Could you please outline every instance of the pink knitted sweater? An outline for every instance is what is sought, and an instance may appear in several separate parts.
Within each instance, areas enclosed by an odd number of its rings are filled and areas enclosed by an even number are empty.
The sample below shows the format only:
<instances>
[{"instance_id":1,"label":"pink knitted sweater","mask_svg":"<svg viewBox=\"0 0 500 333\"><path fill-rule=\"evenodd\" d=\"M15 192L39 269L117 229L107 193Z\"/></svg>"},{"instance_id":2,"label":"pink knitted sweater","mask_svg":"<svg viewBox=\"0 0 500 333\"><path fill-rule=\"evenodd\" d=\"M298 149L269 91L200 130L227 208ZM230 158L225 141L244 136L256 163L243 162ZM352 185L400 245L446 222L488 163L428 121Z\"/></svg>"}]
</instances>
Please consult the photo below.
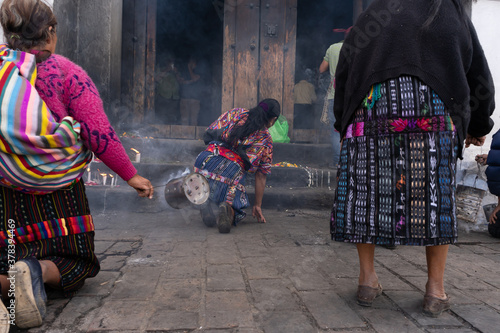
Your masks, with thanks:
<instances>
[{"instance_id":1,"label":"pink knitted sweater","mask_svg":"<svg viewBox=\"0 0 500 333\"><path fill-rule=\"evenodd\" d=\"M71 116L81 124L81 136L86 146L101 160L124 180L127 181L137 173L118 137L111 125L104 111L102 101L94 84L88 75L82 68L63 56L57 55L52 55L45 61L37 65L37 73L36 89L53 114L57 121L66 116Z\"/></svg>"}]
</instances>

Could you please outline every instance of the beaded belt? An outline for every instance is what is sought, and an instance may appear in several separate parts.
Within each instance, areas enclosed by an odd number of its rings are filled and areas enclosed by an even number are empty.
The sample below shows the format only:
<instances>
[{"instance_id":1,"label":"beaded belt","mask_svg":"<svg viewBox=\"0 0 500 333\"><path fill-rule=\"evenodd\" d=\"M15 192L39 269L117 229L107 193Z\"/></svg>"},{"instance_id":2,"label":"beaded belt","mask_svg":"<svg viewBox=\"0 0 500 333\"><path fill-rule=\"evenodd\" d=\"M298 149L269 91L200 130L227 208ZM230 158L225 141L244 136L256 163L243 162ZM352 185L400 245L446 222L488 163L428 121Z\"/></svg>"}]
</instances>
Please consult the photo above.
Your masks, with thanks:
<instances>
[{"instance_id":1,"label":"beaded belt","mask_svg":"<svg viewBox=\"0 0 500 333\"><path fill-rule=\"evenodd\" d=\"M450 116L435 116L433 117L405 118L389 119L379 119L374 121L362 122L356 122L349 125L344 138L350 138L355 137L385 134L404 133L434 132L451 131L455 131L455 127Z\"/></svg>"}]
</instances>

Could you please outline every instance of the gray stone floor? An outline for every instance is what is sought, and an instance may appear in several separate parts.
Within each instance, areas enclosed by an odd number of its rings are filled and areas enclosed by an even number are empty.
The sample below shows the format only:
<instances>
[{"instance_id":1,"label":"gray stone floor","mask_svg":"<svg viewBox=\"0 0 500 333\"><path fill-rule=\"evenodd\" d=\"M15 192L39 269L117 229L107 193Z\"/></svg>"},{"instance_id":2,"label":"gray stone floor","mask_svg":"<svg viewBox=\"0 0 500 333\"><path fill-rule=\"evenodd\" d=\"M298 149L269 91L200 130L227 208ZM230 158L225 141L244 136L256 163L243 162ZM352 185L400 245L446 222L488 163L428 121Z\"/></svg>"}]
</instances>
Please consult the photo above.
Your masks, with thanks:
<instances>
[{"instance_id":1,"label":"gray stone floor","mask_svg":"<svg viewBox=\"0 0 500 333\"><path fill-rule=\"evenodd\" d=\"M328 210L264 210L268 224L257 224L251 216L227 235L204 226L196 210L168 210L151 213L108 212L95 215L96 235L96 251L102 263L102 270L96 278L89 279L79 294L71 299L56 298L49 301L47 317L43 325L27 332L216 332L265 333L352 332L500 332L500 240L491 238L487 232L461 232L459 244L450 247L446 276L446 287L452 302L452 310L435 319L423 316L420 311L426 277L424 249L420 247L399 247L392 251L379 246L376 251L376 266L384 292L371 309L357 306L354 299L358 272L357 254L354 245L332 242L329 237Z\"/></svg>"}]
</instances>

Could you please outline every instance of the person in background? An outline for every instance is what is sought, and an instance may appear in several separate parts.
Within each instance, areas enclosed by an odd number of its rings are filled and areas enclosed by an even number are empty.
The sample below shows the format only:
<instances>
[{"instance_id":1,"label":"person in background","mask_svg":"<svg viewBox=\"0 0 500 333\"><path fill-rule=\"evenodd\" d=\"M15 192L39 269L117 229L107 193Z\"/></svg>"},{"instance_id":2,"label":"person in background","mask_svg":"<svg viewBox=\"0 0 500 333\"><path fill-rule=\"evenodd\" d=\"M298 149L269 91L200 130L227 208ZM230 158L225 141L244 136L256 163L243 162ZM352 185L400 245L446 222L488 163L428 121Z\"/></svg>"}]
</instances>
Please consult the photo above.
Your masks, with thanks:
<instances>
[{"instance_id":1,"label":"person in background","mask_svg":"<svg viewBox=\"0 0 500 333\"><path fill-rule=\"evenodd\" d=\"M247 214L242 210L250 205L245 188L245 181L248 173L255 174L255 200L251 215L264 224L266 220L261 209L266 181L266 177L271 171L273 152L273 142L268 129L273 126L280 114L280 104L274 99L264 99L255 107L249 110L242 108L236 108L226 112L210 125L204 136L204 140L208 148L199 154L194 164L194 171L206 177L209 183L210 191L209 201L201 208L202 221L209 227L216 225L220 233L229 233L232 225L235 225L244 218ZM218 216L213 213L213 205L218 206Z\"/></svg>"},{"instance_id":2,"label":"person in background","mask_svg":"<svg viewBox=\"0 0 500 333\"><path fill-rule=\"evenodd\" d=\"M314 77L314 72L309 68L304 71L303 77L294 87L294 128L305 129L312 129L314 126L314 104L317 98L314 85L312 84Z\"/></svg>"},{"instance_id":3,"label":"person in background","mask_svg":"<svg viewBox=\"0 0 500 333\"><path fill-rule=\"evenodd\" d=\"M456 244L458 237L455 198L456 161L462 154L462 148L471 144L481 146L494 125L490 117L495 107L493 80L483 51L473 25L460 0L396 1L375 0L360 17L344 42L340 55L335 78L336 89L334 106L335 128L341 133L342 143L338 180L330 222L332 239L357 245L360 270L356 297L358 305L371 306L375 298L383 293L375 268L375 245L403 245L424 246L427 265L427 279L422 309L426 316L436 317L450 308L450 300L445 291L444 275L449 244ZM369 33L375 25L380 29L378 34Z\"/></svg>"},{"instance_id":4,"label":"person in background","mask_svg":"<svg viewBox=\"0 0 500 333\"><path fill-rule=\"evenodd\" d=\"M323 60L319 68L319 74L329 71L330 75L330 84L326 96L328 103L327 109L328 115L328 125L330 129L330 134L333 153L332 167L336 168L339 162L340 156L340 134L333 126L336 120L333 111L335 92L335 83L334 79L339 58L340 51L343 45L343 41L332 44L327 50ZM343 32L347 36L351 28L345 29L333 29L334 32Z\"/></svg>"},{"instance_id":5,"label":"person in background","mask_svg":"<svg viewBox=\"0 0 500 333\"><path fill-rule=\"evenodd\" d=\"M68 297L73 295L83 286L86 279L96 276L100 269L99 262L94 252L94 226L82 180L78 179L72 185L48 194L38 195L26 193L9 187L0 187L0 239L7 240L14 228L15 254L14 276L15 286L15 323L20 328L29 328L41 325L46 314L46 285L60 290ZM55 53L57 38L57 20L50 8L41 0L4 0L0 9L0 19L8 49L36 58L37 79L34 83L36 90L58 121L67 116L72 116L81 126L80 134L85 146L138 192L139 196L153 198L153 188L150 181L138 175L107 118L97 88L84 70L69 60ZM6 242L0 243L0 282L3 300L7 300L10 283L8 279L11 259ZM7 314L6 309L0 301L0 319L4 319ZM2 126L17 126L15 124L2 123ZM8 331L8 325L0 328L4 332Z\"/></svg>"},{"instance_id":6,"label":"person in background","mask_svg":"<svg viewBox=\"0 0 500 333\"><path fill-rule=\"evenodd\" d=\"M166 65L162 69L155 77L155 81L157 82L156 91L156 103L155 122L163 124L171 124L173 125L180 124L180 87L178 70L177 70L173 56L168 56Z\"/></svg>"},{"instance_id":7,"label":"person in background","mask_svg":"<svg viewBox=\"0 0 500 333\"><path fill-rule=\"evenodd\" d=\"M194 126L198 125L198 119L200 108L200 100L206 100L207 81L207 73L202 67L198 65L198 62L194 56L190 56L187 66L189 78L187 79L179 76L179 80L182 84L180 106L181 125L187 125Z\"/></svg>"},{"instance_id":8,"label":"person in background","mask_svg":"<svg viewBox=\"0 0 500 333\"><path fill-rule=\"evenodd\" d=\"M488 165L486 172L488 188L490 193L498 197L498 201L497 205L491 214L488 220L488 230L491 235L496 238L500 238L500 220L498 219L500 210L500 130L494 134L489 153L487 154L477 155L475 159L480 165Z\"/></svg>"}]
</instances>

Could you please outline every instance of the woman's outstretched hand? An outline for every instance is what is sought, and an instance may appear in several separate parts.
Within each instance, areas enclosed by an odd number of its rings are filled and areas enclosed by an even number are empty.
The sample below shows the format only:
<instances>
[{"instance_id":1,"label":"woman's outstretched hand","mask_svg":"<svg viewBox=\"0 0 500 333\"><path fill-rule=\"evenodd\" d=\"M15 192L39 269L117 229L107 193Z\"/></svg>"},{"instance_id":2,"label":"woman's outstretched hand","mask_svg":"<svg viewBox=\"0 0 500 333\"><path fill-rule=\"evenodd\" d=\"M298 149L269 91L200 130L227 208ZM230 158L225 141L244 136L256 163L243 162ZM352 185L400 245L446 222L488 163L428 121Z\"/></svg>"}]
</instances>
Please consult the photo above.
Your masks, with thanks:
<instances>
[{"instance_id":1,"label":"woman's outstretched hand","mask_svg":"<svg viewBox=\"0 0 500 333\"><path fill-rule=\"evenodd\" d=\"M147 179L137 174L136 175L131 178L131 179L127 181L127 184L133 188L137 191L140 197L147 197L150 199L154 198L153 197L154 189L150 181Z\"/></svg>"},{"instance_id":2,"label":"woman's outstretched hand","mask_svg":"<svg viewBox=\"0 0 500 333\"><path fill-rule=\"evenodd\" d=\"M252 216L258 220L258 222L262 223L266 223L266 220L262 213L262 210L260 206L253 206L252 212Z\"/></svg>"}]
</instances>

